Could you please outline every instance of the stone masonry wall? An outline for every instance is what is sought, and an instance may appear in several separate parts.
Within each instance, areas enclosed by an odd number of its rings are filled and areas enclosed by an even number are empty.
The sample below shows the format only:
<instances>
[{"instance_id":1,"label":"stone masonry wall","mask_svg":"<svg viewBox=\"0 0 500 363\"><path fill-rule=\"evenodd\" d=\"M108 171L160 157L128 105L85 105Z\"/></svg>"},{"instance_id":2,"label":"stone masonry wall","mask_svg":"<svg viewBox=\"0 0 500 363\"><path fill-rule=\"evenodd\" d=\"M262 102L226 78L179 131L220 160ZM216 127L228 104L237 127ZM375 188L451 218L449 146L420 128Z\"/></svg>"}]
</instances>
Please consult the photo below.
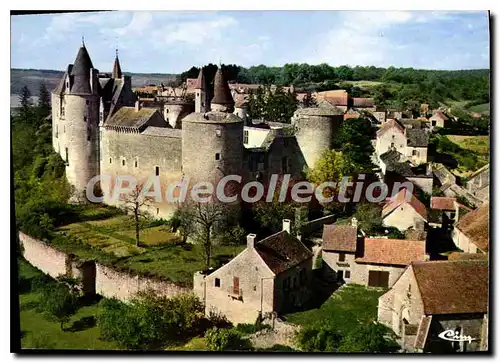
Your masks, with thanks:
<instances>
[{"instance_id":1,"label":"stone masonry wall","mask_svg":"<svg viewBox=\"0 0 500 363\"><path fill-rule=\"evenodd\" d=\"M95 263L95 274L91 265L95 262L89 261L79 266L72 257L39 240L33 238L21 232L19 232L19 239L23 248L23 256L28 262L53 278L66 274L66 266L69 265L69 271L73 277L84 277L83 289L87 292L94 292L108 298L115 297L121 300L130 300L138 291L153 290L158 294L170 297L180 293L188 293L193 291L170 282L157 279L144 277L116 270L112 268Z\"/></svg>"}]
</instances>

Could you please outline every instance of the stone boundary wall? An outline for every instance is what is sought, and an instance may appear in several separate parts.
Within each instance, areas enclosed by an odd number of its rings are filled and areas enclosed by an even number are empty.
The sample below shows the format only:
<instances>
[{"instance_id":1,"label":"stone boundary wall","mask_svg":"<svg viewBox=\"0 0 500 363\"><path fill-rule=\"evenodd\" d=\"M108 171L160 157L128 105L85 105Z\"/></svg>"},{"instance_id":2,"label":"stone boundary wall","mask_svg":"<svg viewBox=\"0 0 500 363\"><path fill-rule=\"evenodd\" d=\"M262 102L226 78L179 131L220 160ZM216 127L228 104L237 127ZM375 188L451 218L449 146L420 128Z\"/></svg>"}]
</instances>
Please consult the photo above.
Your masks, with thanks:
<instances>
[{"instance_id":1,"label":"stone boundary wall","mask_svg":"<svg viewBox=\"0 0 500 363\"><path fill-rule=\"evenodd\" d=\"M153 278L149 278L131 274L127 272L119 271L115 269L96 263L96 293L108 298L115 297L121 300L128 300L134 297L134 295L140 291L153 290L159 295L170 297L180 293L192 293L191 289L185 288L166 281Z\"/></svg>"},{"instance_id":2,"label":"stone boundary wall","mask_svg":"<svg viewBox=\"0 0 500 363\"><path fill-rule=\"evenodd\" d=\"M67 270L66 263L68 256L64 253L45 243L19 231L19 241L23 248L23 256L29 263L43 272L54 278L66 274Z\"/></svg>"},{"instance_id":3,"label":"stone boundary wall","mask_svg":"<svg viewBox=\"0 0 500 363\"><path fill-rule=\"evenodd\" d=\"M161 295L170 297L180 293L192 293L192 289L179 286L173 283L155 278L145 277L114 269L93 261L89 261L82 265L72 256L60 251L53 247L41 241L19 231L19 241L23 248L23 256L29 263L43 272L54 278L67 274L74 277L82 277L85 291L94 292L108 298L115 297L121 300L130 300L138 291L152 290ZM95 265L94 273L92 273L93 268L89 268L89 264Z\"/></svg>"}]
</instances>

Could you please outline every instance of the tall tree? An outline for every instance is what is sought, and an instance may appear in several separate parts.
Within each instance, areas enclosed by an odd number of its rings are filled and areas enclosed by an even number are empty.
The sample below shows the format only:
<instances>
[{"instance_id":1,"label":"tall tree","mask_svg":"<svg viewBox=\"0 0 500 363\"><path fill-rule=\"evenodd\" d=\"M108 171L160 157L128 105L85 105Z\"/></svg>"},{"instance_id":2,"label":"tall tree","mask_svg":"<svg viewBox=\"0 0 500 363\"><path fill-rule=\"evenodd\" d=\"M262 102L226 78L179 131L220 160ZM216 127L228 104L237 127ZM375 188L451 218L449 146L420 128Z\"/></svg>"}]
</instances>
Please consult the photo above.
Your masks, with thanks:
<instances>
[{"instance_id":1,"label":"tall tree","mask_svg":"<svg viewBox=\"0 0 500 363\"><path fill-rule=\"evenodd\" d=\"M41 81L39 88L38 110L39 117L46 117L50 114L51 108L51 104L49 91L47 89L45 82Z\"/></svg>"},{"instance_id":2,"label":"tall tree","mask_svg":"<svg viewBox=\"0 0 500 363\"><path fill-rule=\"evenodd\" d=\"M28 119L31 115L31 110L32 104L31 97L31 93L28 87L24 85L19 96L20 104L21 105L20 109L20 113L21 117L24 121L28 121Z\"/></svg>"},{"instance_id":3,"label":"tall tree","mask_svg":"<svg viewBox=\"0 0 500 363\"><path fill-rule=\"evenodd\" d=\"M150 215L149 214L146 209L153 204L153 198L144 196L142 191L144 186L138 185L129 193L121 196L121 201L122 203L121 207L127 214L132 214L134 218L135 230L136 246L140 247L140 223L141 219L146 218Z\"/></svg>"}]
</instances>

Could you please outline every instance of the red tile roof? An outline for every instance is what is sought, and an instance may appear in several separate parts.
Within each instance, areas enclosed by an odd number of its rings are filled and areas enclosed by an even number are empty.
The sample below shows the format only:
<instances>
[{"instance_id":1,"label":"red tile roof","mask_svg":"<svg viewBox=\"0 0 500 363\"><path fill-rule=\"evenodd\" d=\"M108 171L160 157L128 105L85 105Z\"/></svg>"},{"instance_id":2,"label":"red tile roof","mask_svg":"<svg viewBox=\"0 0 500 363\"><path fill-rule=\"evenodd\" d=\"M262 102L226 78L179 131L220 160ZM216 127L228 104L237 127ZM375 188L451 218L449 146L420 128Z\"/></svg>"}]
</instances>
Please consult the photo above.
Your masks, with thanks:
<instances>
[{"instance_id":1,"label":"red tile roof","mask_svg":"<svg viewBox=\"0 0 500 363\"><path fill-rule=\"evenodd\" d=\"M197 86L197 80L199 79L195 78L187 78L186 80L186 84L187 88L196 88Z\"/></svg>"},{"instance_id":2,"label":"red tile roof","mask_svg":"<svg viewBox=\"0 0 500 363\"><path fill-rule=\"evenodd\" d=\"M281 231L262 240L255 244L255 248L266 264L276 275L291 268L312 257L312 252L301 242L295 237L285 231Z\"/></svg>"},{"instance_id":3,"label":"red tile roof","mask_svg":"<svg viewBox=\"0 0 500 363\"><path fill-rule=\"evenodd\" d=\"M356 252L357 232L357 228L349 225L336 225L333 224L329 225L323 225L323 242L322 249L327 251L329 250L351 252Z\"/></svg>"},{"instance_id":4,"label":"red tile roof","mask_svg":"<svg viewBox=\"0 0 500 363\"><path fill-rule=\"evenodd\" d=\"M448 118L442 111L436 111L432 117L438 117L443 120L445 121L449 119Z\"/></svg>"},{"instance_id":5,"label":"red tile roof","mask_svg":"<svg viewBox=\"0 0 500 363\"><path fill-rule=\"evenodd\" d=\"M450 211L454 211L455 209L455 204L456 198L448 197L431 197L431 202L430 204L432 209Z\"/></svg>"},{"instance_id":6,"label":"red tile roof","mask_svg":"<svg viewBox=\"0 0 500 363\"><path fill-rule=\"evenodd\" d=\"M424 314L428 315L447 314L476 313L486 313L488 310L488 279L489 281L488 261L482 260L458 260L454 261L441 261L413 262L412 267L422 300L424 308Z\"/></svg>"},{"instance_id":7,"label":"red tile roof","mask_svg":"<svg viewBox=\"0 0 500 363\"><path fill-rule=\"evenodd\" d=\"M426 257L425 252L425 241L418 241L394 239L376 238L366 238L364 241L364 248L363 257L356 259L356 262L373 263L379 264L398 265L404 266L408 265L413 261L424 261Z\"/></svg>"},{"instance_id":8,"label":"red tile roof","mask_svg":"<svg viewBox=\"0 0 500 363\"><path fill-rule=\"evenodd\" d=\"M488 259L488 255L484 253L473 253L457 252L453 252L448 255L448 260L486 260Z\"/></svg>"},{"instance_id":9,"label":"red tile roof","mask_svg":"<svg viewBox=\"0 0 500 363\"><path fill-rule=\"evenodd\" d=\"M483 251L488 251L489 245L489 204L487 203L463 216L459 221L456 227L458 229L468 237L477 247Z\"/></svg>"},{"instance_id":10,"label":"red tile roof","mask_svg":"<svg viewBox=\"0 0 500 363\"><path fill-rule=\"evenodd\" d=\"M383 123L381 127L377 132L377 136L380 136L387 131L393 128L396 128L400 133L404 134L404 129L396 120L392 119L388 119L385 123Z\"/></svg>"},{"instance_id":11,"label":"red tile roof","mask_svg":"<svg viewBox=\"0 0 500 363\"><path fill-rule=\"evenodd\" d=\"M397 208L404 203L408 204L420 215L427 221L427 212L426 208L422 202L421 202L412 194L405 188L403 188L393 197L392 197L390 202L384 206L382 213L382 218L384 218L391 213Z\"/></svg>"},{"instance_id":12,"label":"red tile roof","mask_svg":"<svg viewBox=\"0 0 500 363\"><path fill-rule=\"evenodd\" d=\"M372 107L374 106L374 102L372 98L353 98L353 106L356 107Z\"/></svg>"}]
</instances>

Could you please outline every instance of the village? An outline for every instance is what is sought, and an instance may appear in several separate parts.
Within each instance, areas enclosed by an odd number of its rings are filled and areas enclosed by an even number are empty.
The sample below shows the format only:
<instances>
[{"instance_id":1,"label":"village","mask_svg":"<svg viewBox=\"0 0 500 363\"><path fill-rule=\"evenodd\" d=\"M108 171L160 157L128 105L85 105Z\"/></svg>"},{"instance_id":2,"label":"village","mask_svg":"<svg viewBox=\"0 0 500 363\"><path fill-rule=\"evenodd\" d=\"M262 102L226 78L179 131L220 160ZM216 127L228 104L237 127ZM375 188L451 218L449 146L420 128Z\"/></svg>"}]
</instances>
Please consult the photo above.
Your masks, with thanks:
<instances>
[{"instance_id":1,"label":"village","mask_svg":"<svg viewBox=\"0 0 500 363\"><path fill-rule=\"evenodd\" d=\"M449 107L432 108L424 102L415 110L380 107L372 97L354 97L344 88L313 92L271 85L264 92L262 85L228 82L221 65L210 80L201 67L197 78L188 78L179 86L155 85L133 89L130 77L123 73L117 53L112 73L99 73L82 43L74 62L68 66L57 88L51 92L51 113L43 121L50 125L50 146L61 158L64 183L71 185L70 202L79 208L76 216L54 218L54 225L45 231L43 223L27 223L18 230L19 249L25 260L45 274L60 280L62 276L76 279L82 296L132 301L145 292L173 299L182 294L192 294L199 300L204 318L217 317L236 327L252 327L240 340L250 341L256 351L278 347L300 351L357 351L352 331L380 328L381 347L359 349L369 351L420 353L488 351L489 271L489 163L465 172L448 161L442 133L459 119ZM159 177L162 185L188 177L198 181L218 180L235 173L247 182L258 182L267 187L273 175L291 175L292 184L305 180L316 185L347 178L351 183L343 195L356 196L355 183L383 183L391 192L374 203L363 196L355 202L320 203L315 197L310 203L295 203L288 198L280 203L270 195L263 203L233 202L227 209L201 204L184 207L161 202L143 204L129 195L124 201L111 200L105 184L100 185L103 203L91 204L84 198L90 178L100 174L116 176L126 174L144 179L153 174ZM265 96L281 92L295 98L297 106L290 118L277 120L253 116L257 93ZM334 317L327 327L320 324L343 309L343 298L347 315L356 327L345 332L340 319ZM363 139L370 151L359 158L352 133ZM196 333L194 339L208 341L223 328ZM352 156L352 166L343 166L344 161ZM248 350L231 346L223 350ZM315 324L303 323L310 318Z\"/></svg>"}]
</instances>

